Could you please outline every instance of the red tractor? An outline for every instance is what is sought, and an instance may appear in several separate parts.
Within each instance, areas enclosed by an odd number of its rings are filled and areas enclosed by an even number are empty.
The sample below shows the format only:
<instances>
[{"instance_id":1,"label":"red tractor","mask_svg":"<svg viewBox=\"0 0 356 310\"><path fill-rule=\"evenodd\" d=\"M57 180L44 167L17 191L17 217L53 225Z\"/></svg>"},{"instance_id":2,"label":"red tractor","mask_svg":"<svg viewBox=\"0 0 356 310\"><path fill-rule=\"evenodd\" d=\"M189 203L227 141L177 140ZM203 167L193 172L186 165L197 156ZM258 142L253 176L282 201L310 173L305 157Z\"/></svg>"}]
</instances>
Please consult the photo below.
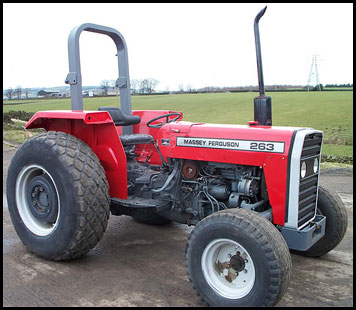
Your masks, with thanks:
<instances>
[{"instance_id":1,"label":"red tractor","mask_svg":"<svg viewBox=\"0 0 356 310\"><path fill-rule=\"evenodd\" d=\"M84 24L73 29L68 38L69 72L65 82L70 85L72 111L42 111L35 114L26 125L26 129L43 128L47 131L33 137L23 143L12 159L7 178L7 196L9 212L16 231L25 246L31 251L44 258L57 261L68 261L82 257L100 241L107 227L109 215L128 215L142 223L161 225L173 221L195 226L190 234L186 248L186 262L189 278L196 292L208 306L274 306L287 290L291 274L291 258L289 249L298 254L317 257L329 252L343 239L347 225L347 212L340 198L319 186L319 172L323 132L310 128L272 126L271 109L271 98L264 94L258 23L266 8L255 17L255 35L260 94L254 101L254 120L246 125L228 125L186 122L182 120L182 113L168 110L131 111L131 104L127 49L123 36L114 29L93 24ZM82 86L79 51L79 36L83 30L107 35L112 38L117 47L119 77L115 84L120 90L121 107L100 107L98 111L83 111Z\"/></svg>"}]
</instances>

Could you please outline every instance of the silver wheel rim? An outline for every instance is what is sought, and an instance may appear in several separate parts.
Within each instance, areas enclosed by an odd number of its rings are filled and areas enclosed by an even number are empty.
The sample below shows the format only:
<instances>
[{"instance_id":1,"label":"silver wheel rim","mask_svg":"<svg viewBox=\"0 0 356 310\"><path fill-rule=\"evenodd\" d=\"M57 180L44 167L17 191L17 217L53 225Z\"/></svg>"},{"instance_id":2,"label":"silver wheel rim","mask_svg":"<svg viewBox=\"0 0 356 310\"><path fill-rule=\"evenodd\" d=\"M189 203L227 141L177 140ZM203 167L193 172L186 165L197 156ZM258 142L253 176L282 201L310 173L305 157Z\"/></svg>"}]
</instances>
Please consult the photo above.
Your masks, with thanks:
<instances>
[{"instance_id":1,"label":"silver wheel rim","mask_svg":"<svg viewBox=\"0 0 356 310\"><path fill-rule=\"evenodd\" d=\"M237 242L229 239L215 239L208 244L204 250L201 260L202 271L206 281L213 290L221 296L230 299L238 299L247 295L251 290L255 282L255 269L253 261L247 250ZM237 271L235 262L237 257L239 270L243 268L241 271ZM243 260L244 264L240 265Z\"/></svg>"},{"instance_id":2,"label":"silver wheel rim","mask_svg":"<svg viewBox=\"0 0 356 310\"><path fill-rule=\"evenodd\" d=\"M57 226L60 213L60 204L58 192L57 188L52 176L48 172L48 171L41 166L37 165L30 165L23 168L22 169L19 174L16 181L16 190L15 188L16 201L18 212L25 226L34 234L40 236L46 236L52 233ZM32 179L37 176L42 174L48 175L53 183L57 196L58 208L58 212L56 220L54 223L47 223L41 222L34 217L30 210L30 207L26 198L27 187Z\"/></svg>"}]
</instances>

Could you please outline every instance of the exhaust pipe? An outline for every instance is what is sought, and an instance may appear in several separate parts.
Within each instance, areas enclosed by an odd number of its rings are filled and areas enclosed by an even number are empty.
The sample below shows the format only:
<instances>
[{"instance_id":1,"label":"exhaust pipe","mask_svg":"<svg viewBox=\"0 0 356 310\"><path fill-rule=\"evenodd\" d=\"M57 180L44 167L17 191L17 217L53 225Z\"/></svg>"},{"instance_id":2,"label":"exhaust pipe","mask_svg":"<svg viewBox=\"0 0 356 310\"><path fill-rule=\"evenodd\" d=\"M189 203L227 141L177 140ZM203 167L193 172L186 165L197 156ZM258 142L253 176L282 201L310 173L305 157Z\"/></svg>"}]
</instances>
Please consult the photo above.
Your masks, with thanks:
<instances>
[{"instance_id":1,"label":"exhaust pipe","mask_svg":"<svg viewBox=\"0 0 356 310\"><path fill-rule=\"evenodd\" d=\"M259 31L258 23L260 19L264 14L267 8L267 6L259 12L255 18L254 23L255 42L256 50L257 66L259 89L259 96L254 98L254 121L257 121L259 126L260 125L272 126L272 108L271 106L272 102L270 96L265 96L265 93L263 77L262 64L261 49Z\"/></svg>"}]
</instances>

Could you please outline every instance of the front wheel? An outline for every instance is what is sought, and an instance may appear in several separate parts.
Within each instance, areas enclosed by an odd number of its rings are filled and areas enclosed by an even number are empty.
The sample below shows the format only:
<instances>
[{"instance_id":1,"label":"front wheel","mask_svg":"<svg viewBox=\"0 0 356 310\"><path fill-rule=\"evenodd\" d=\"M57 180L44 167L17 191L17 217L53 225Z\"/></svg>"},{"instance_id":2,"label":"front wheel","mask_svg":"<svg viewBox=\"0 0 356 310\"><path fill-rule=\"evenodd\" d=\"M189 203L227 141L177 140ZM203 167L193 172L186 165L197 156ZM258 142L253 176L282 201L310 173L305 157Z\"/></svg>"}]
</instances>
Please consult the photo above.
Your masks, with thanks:
<instances>
[{"instance_id":1,"label":"front wheel","mask_svg":"<svg viewBox=\"0 0 356 310\"><path fill-rule=\"evenodd\" d=\"M332 192L321 186L319 186L318 200L317 207L317 213L325 216L326 220L325 235L315 244L311 248L306 251L292 251L293 253L298 254L305 256L312 257L319 257L327 253L336 247L340 243L344 236L346 232L348 220L347 211L341 199L337 194Z\"/></svg>"},{"instance_id":2,"label":"front wheel","mask_svg":"<svg viewBox=\"0 0 356 310\"><path fill-rule=\"evenodd\" d=\"M192 231L186 247L186 261L189 279L192 283L195 290L205 304L212 306L229 306L233 307L244 306L271 306L275 304L282 298L289 284L292 267L290 254L286 242L276 228L267 220L254 212L241 209L230 209L217 212L203 219Z\"/></svg>"}]
</instances>

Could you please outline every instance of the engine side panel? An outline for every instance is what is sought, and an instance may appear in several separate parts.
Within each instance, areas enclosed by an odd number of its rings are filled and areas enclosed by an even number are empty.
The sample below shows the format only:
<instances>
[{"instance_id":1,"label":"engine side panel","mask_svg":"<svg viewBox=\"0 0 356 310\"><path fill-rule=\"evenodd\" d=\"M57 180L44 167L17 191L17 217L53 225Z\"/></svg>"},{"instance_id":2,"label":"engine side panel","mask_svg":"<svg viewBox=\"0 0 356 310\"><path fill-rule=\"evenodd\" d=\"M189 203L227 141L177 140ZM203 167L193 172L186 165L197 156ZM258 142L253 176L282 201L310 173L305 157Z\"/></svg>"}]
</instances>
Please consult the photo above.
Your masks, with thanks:
<instances>
[{"instance_id":1,"label":"engine side panel","mask_svg":"<svg viewBox=\"0 0 356 310\"><path fill-rule=\"evenodd\" d=\"M158 137L159 146L164 157L219 162L233 164L253 166L258 166L263 168L267 186L268 194L272 208L274 224L284 225L285 219L285 211L287 179L288 153L293 133L296 128L285 127L255 126L251 126L207 124L191 124L188 131L186 121L182 132L180 126L180 122L165 125L160 131Z\"/></svg>"}]
</instances>

